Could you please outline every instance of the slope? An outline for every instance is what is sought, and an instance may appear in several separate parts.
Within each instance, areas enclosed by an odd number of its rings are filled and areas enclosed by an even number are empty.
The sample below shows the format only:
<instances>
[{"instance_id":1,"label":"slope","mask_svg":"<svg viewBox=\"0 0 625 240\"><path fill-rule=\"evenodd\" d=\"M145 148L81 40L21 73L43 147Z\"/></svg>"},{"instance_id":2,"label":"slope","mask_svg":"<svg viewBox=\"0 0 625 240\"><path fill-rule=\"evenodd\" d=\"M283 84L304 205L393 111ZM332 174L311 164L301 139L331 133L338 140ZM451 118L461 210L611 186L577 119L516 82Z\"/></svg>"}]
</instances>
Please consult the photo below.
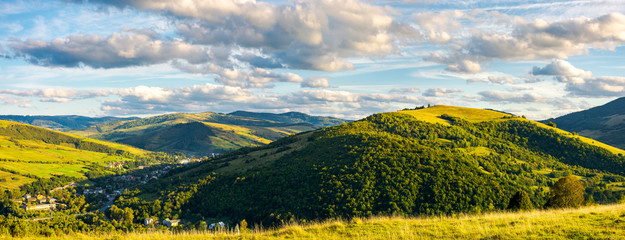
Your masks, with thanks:
<instances>
[{"instance_id":1,"label":"slope","mask_svg":"<svg viewBox=\"0 0 625 240\"><path fill-rule=\"evenodd\" d=\"M96 124L103 124L118 121L123 121L137 119L135 118L128 118L106 117L101 117L95 118L80 116L71 115L67 116L36 116L14 115L0 115L0 120L6 120L18 122L49 129L59 131L67 131L72 130L83 129Z\"/></svg>"},{"instance_id":2,"label":"slope","mask_svg":"<svg viewBox=\"0 0 625 240\"><path fill-rule=\"evenodd\" d=\"M583 136L595 139L621 149L625 149L625 118L625 98L619 98L604 105L595 107L587 110L571 113L563 116L542 121L541 122L546 123L551 122L555 123L557 127L571 132L576 132Z\"/></svg>"},{"instance_id":3,"label":"slope","mask_svg":"<svg viewBox=\"0 0 625 240\"><path fill-rule=\"evenodd\" d=\"M438 106L426 109L376 114L362 120L287 137L259 148L245 148L199 164L173 170L167 176L129 193L117 205L134 208L138 214L162 218L179 216L190 220L215 217L233 221L244 219L251 222L268 224L339 217L351 218L382 214L421 215L486 212L504 209L513 193L521 189L529 194L535 207L542 206L546 200L548 186L560 177L573 174L583 180L587 187L587 195L602 203L614 202L623 195L625 158L599 146L585 142L570 134L566 135L543 124L495 111L444 106ZM160 211L154 211L155 204Z\"/></svg>"},{"instance_id":4,"label":"slope","mask_svg":"<svg viewBox=\"0 0 625 240\"><path fill-rule=\"evenodd\" d=\"M131 145L153 151L178 152L193 155L209 155L213 153L223 153L242 147L263 145L290 134L311 130L317 128L310 123L284 123L254 118L207 112L198 114L186 113L176 113L128 121L124 121L92 126L82 131L73 131L77 134L110 141L114 141Z\"/></svg>"},{"instance_id":5,"label":"slope","mask_svg":"<svg viewBox=\"0 0 625 240\"><path fill-rule=\"evenodd\" d=\"M102 168L111 162L128 162L138 160L145 160L151 157L151 153L143 150L120 144L85 138L19 123L0 120L0 169L0 187L9 188L16 188L26 183L34 181L40 178L47 178L57 175L63 175L71 177L83 178L88 171L107 171Z\"/></svg>"},{"instance_id":6,"label":"slope","mask_svg":"<svg viewBox=\"0 0 625 240\"><path fill-rule=\"evenodd\" d=\"M344 123L351 122L348 120L330 117L318 116L312 116L307 114L296 112L290 112L278 114L268 113L263 113L243 111L237 111L227 114L229 115L254 118L261 119L278 122L289 123L308 123L314 125L318 128L334 126Z\"/></svg>"}]
</instances>

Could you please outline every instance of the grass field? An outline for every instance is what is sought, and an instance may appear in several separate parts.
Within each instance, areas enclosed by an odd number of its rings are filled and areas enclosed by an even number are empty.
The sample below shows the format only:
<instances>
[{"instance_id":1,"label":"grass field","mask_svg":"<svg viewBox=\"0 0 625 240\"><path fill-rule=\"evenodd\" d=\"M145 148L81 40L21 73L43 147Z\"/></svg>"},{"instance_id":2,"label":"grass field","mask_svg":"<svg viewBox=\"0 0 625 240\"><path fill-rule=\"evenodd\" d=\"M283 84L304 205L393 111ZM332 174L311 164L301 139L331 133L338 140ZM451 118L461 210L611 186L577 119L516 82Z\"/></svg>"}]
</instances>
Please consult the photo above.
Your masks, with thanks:
<instances>
[{"instance_id":1,"label":"grass field","mask_svg":"<svg viewBox=\"0 0 625 240\"><path fill-rule=\"evenodd\" d=\"M144 239L382 239L386 240L399 239L625 239L625 204L593 206L578 209L542 210L514 213L505 212L480 215L469 215L446 217L409 218L397 217L376 217L365 219L354 219L350 221L334 220L324 222L301 225L295 224L288 225L278 229L264 230L254 230L238 235L234 233L215 233L194 231L177 233L163 232L133 233L79 234L74 234L53 237L49 239L123 239L127 240Z\"/></svg>"},{"instance_id":2,"label":"grass field","mask_svg":"<svg viewBox=\"0 0 625 240\"><path fill-rule=\"evenodd\" d=\"M84 177L84 173L88 171L87 166L95 164L105 166L108 162L132 161L132 159L100 152L90 151L78 149L72 144L63 143L59 144L50 144L42 141L13 138L6 136L0 136L0 189L5 188L14 189L24 184L35 180L32 176L43 178L47 178L58 174L74 177ZM116 143L112 143L99 140L91 139L64 133L58 132L56 133L66 135L86 141L98 143L116 149L122 150L138 156L150 153L147 151ZM0 121L0 127L5 127L11 125L21 125L23 124L7 121Z\"/></svg>"}]
</instances>

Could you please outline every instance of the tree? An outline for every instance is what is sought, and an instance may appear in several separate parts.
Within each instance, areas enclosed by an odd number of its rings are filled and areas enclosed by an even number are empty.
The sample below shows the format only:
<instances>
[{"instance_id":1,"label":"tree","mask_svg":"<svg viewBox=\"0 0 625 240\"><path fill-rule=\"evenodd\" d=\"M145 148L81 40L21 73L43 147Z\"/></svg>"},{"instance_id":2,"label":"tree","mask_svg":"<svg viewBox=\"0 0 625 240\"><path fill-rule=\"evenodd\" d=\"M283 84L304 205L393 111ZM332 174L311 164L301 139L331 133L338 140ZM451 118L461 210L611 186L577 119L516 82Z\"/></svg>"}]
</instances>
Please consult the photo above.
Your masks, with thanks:
<instances>
[{"instance_id":1,"label":"tree","mask_svg":"<svg viewBox=\"0 0 625 240\"><path fill-rule=\"evenodd\" d=\"M556 124L550 121L550 123L549 121L547 125L551 127L555 128L558 126Z\"/></svg>"},{"instance_id":2,"label":"tree","mask_svg":"<svg viewBox=\"0 0 625 240\"><path fill-rule=\"evenodd\" d=\"M532 204L528 194L524 191L522 190L518 190L513 196L510 200L509 204L507 208L509 210L515 211L524 210L529 210L533 209L533 204Z\"/></svg>"},{"instance_id":3,"label":"tree","mask_svg":"<svg viewBox=\"0 0 625 240\"><path fill-rule=\"evenodd\" d=\"M576 177L571 175L566 177L560 178L554 185L550 187L550 197L546 203L545 207L550 208L567 208L580 207L584 201L584 188L581 182Z\"/></svg>"}]
</instances>

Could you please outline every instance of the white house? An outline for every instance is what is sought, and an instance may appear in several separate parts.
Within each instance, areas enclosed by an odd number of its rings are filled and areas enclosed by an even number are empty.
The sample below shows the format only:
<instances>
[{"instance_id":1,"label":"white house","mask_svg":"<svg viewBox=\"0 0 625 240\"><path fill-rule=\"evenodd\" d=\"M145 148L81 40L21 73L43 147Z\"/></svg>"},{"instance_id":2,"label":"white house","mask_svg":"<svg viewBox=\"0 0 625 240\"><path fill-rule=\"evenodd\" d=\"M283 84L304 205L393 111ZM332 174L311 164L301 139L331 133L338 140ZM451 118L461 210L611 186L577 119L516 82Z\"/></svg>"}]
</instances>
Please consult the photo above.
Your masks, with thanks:
<instances>
[{"instance_id":1,"label":"white house","mask_svg":"<svg viewBox=\"0 0 625 240\"><path fill-rule=\"evenodd\" d=\"M177 226L180 222L180 220L179 219L175 219L171 220L169 218L165 218L167 219L163 220L163 225L168 226L166 227L170 227Z\"/></svg>"}]
</instances>

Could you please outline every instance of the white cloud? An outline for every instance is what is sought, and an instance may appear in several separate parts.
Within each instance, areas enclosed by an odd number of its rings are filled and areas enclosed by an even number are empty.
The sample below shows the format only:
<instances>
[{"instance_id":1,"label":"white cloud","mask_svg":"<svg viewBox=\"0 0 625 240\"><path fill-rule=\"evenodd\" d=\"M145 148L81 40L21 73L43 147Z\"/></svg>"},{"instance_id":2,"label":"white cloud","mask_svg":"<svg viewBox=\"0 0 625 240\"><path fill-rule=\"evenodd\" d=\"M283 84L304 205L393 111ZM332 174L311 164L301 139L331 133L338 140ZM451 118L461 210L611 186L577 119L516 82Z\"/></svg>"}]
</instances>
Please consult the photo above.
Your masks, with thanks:
<instances>
[{"instance_id":1,"label":"white cloud","mask_svg":"<svg viewBox=\"0 0 625 240\"><path fill-rule=\"evenodd\" d=\"M483 70L482 63L494 59L509 60L566 58L570 56L587 53L590 48L612 49L623 44L625 40L625 15L618 13L611 13L592 19L583 17L559 21L548 21L540 19L530 22L517 17L512 33L474 31L468 42L456 42L447 54L436 53L424 59L448 65L448 70L457 72L470 73L478 72Z\"/></svg>"},{"instance_id":2,"label":"white cloud","mask_svg":"<svg viewBox=\"0 0 625 240\"><path fill-rule=\"evenodd\" d=\"M76 35L65 38L57 38L49 42L38 40L17 41L9 46L16 52L18 57L22 57L34 64L46 66L53 66L74 67L89 66L95 68L111 68L135 66L149 65L167 62L176 59L183 59L192 63L204 63L212 59L207 49L180 41L165 41L157 39L152 35L136 32L122 33L115 33L105 38L93 35Z\"/></svg>"},{"instance_id":3,"label":"white cloud","mask_svg":"<svg viewBox=\"0 0 625 240\"><path fill-rule=\"evenodd\" d=\"M423 96L434 97L444 97L449 98L453 97L453 94L462 92L464 91L459 89L441 88L429 88L431 89L427 89L423 94Z\"/></svg>"},{"instance_id":4,"label":"white cloud","mask_svg":"<svg viewBox=\"0 0 625 240\"><path fill-rule=\"evenodd\" d=\"M592 76L592 71L586 71L579 69L575 67L567 61L559 59L554 59L551 63L542 68L538 67L534 67L532 71L532 75L536 76L541 75L545 75L573 77L588 77Z\"/></svg>"},{"instance_id":5,"label":"white cloud","mask_svg":"<svg viewBox=\"0 0 625 240\"><path fill-rule=\"evenodd\" d=\"M354 68L352 63L347 62L345 58L356 57L380 57L398 52L397 43L419 39L419 33L408 24L392 17L386 8L352 0L297 1L291 4L279 5L265 2L229 0L223 1L209 1L191 0L182 2L173 0L164 1L133 0L135 1L89 1L121 7L132 7L144 10L165 13L176 20L177 33L187 41L196 44L251 49L262 49L262 55L266 55L266 60L272 62L272 66L282 66L290 68L329 71L335 71Z\"/></svg>"},{"instance_id":6,"label":"white cloud","mask_svg":"<svg viewBox=\"0 0 625 240\"><path fill-rule=\"evenodd\" d=\"M306 88L329 88L330 86L328 81L327 78L321 77L310 77L305 80L305 81L301 83L301 87Z\"/></svg>"},{"instance_id":7,"label":"white cloud","mask_svg":"<svg viewBox=\"0 0 625 240\"><path fill-rule=\"evenodd\" d=\"M556 59L544 67L533 67L532 74L537 75L553 76L558 81L566 84L565 90L568 91L571 96L584 97L606 97L621 96L625 95L625 77L615 76L604 76L594 77L591 71L586 71L575 67L565 60Z\"/></svg>"}]
</instances>

